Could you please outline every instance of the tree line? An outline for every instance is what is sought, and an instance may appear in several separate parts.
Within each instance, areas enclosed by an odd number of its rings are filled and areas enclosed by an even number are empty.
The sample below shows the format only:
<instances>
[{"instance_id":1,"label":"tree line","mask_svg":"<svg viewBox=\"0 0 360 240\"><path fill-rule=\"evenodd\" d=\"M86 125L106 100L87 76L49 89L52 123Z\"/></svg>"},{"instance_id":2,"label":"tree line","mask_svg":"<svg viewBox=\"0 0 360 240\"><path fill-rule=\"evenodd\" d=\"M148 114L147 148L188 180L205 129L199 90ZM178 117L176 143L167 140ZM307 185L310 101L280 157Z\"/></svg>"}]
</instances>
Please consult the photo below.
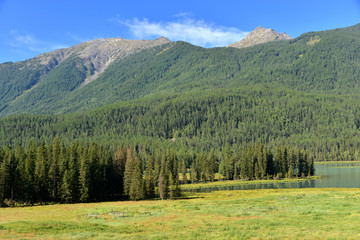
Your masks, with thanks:
<instances>
[{"instance_id":1,"label":"tree line","mask_svg":"<svg viewBox=\"0 0 360 240\"><path fill-rule=\"evenodd\" d=\"M226 179L258 179L305 176L314 174L313 160L307 152L294 149L289 149L285 146L277 147L275 155L261 143L234 151L228 144L221 152L220 156L216 155L214 151L200 153L189 160L179 157L176 152L170 149L153 153L145 149L122 146L113 153L108 149L98 144L94 143L83 145L76 143L65 145L57 136L52 143L47 145L43 142L37 146L33 141L25 148L19 145L14 149L7 147L0 149L0 202L5 205L31 204L52 202L69 203L127 199L134 200L157 198L165 199L178 197L182 194L180 184L202 182Z\"/></svg>"}]
</instances>

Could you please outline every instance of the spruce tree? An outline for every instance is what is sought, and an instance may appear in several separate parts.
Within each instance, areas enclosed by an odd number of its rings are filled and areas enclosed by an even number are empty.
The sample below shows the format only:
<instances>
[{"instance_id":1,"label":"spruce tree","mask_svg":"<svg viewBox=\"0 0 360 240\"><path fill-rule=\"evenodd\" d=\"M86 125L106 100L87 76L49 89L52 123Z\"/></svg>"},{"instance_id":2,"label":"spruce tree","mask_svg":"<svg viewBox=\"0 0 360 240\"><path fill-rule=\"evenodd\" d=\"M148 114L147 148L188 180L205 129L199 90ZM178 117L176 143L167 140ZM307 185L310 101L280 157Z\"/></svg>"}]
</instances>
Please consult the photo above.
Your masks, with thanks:
<instances>
[{"instance_id":1,"label":"spruce tree","mask_svg":"<svg viewBox=\"0 0 360 240\"><path fill-rule=\"evenodd\" d=\"M167 182L165 178L162 174L161 172L160 174L158 184L159 197L163 200L167 198L168 196L168 189Z\"/></svg>"},{"instance_id":2,"label":"spruce tree","mask_svg":"<svg viewBox=\"0 0 360 240\"><path fill-rule=\"evenodd\" d=\"M58 136L56 136L53 142L51 149L52 150L51 155L51 161L49 169L50 186L51 196L53 201L58 201L58 191L60 179L59 172L59 166L60 146L60 141Z\"/></svg>"},{"instance_id":3,"label":"spruce tree","mask_svg":"<svg viewBox=\"0 0 360 240\"><path fill-rule=\"evenodd\" d=\"M37 151L35 167L35 174L34 178L35 182L35 188L37 197L40 202L45 202L49 200L48 198L49 194L48 189L49 189L48 182L49 184L48 173L48 165L47 154L47 150L45 146L45 143L42 141L40 145L38 146Z\"/></svg>"},{"instance_id":4,"label":"spruce tree","mask_svg":"<svg viewBox=\"0 0 360 240\"><path fill-rule=\"evenodd\" d=\"M134 156L133 149L134 148L130 147L127 152L126 165L125 164L124 180L123 178L124 184L124 193L125 195L129 195L130 191L130 188L135 165L134 162Z\"/></svg>"},{"instance_id":5,"label":"spruce tree","mask_svg":"<svg viewBox=\"0 0 360 240\"><path fill-rule=\"evenodd\" d=\"M145 194L146 198L153 198L155 194L155 183L154 179L153 166L152 162L153 162L152 158L149 158L147 162L145 178L145 182L144 186L145 190Z\"/></svg>"},{"instance_id":6,"label":"spruce tree","mask_svg":"<svg viewBox=\"0 0 360 240\"><path fill-rule=\"evenodd\" d=\"M26 199L32 203L37 199L35 188L35 181L34 177L35 173L35 165L37 148L35 142L31 141L27 149L27 154L25 160L25 175L26 183L25 181L26 186L25 191Z\"/></svg>"},{"instance_id":7,"label":"spruce tree","mask_svg":"<svg viewBox=\"0 0 360 240\"><path fill-rule=\"evenodd\" d=\"M140 161L138 157L135 157L135 158L133 162L133 171L131 175L131 180L128 194L130 199L133 200L137 200L144 199L144 191L142 174L141 170L141 166Z\"/></svg>"},{"instance_id":8,"label":"spruce tree","mask_svg":"<svg viewBox=\"0 0 360 240\"><path fill-rule=\"evenodd\" d=\"M15 181L15 185L17 188L16 192L16 196L17 200L21 201L25 201L26 200L25 195L26 180L25 177L25 162L26 154L24 148L20 145L18 145L15 150L15 158L17 162L16 173L17 171L18 176Z\"/></svg>"},{"instance_id":9,"label":"spruce tree","mask_svg":"<svg viewBox=\"0 0 360 240\"><path fill-rule=\"evenodd\" d=\"M211 149L207 159L207 177L209 181L214 181L215 177L216 170L217 165L216 164L216 157L214 153L214 149Z\"/></svg>"},{"instance_id":10,"label":"spruce tree","mask_svg":"<svg viewBox=\"0 0 360 240\"><path fill-rule=\"evenodd\" d=\"M79 198L81 202L85 202L89 201L90 193L90 165L88 153L88 149L86 147L82 152L80 159L79 179L80 194L80 198Z\"/></svg>"},{"instance_id":11,"label":"spruce tree","mask_svg":"<svg viewBox=\"0 0 360 240\"><path fill-rule=\"evenodd\" d=\"M180 167L179 172L181 174L182 178L181 177L182 181L181 179L182 184L188 183L187 182L187 171L184 157L180 163Z\"/></svg>"},{"instance_id":12,"label":"spruce tree","mask_svg":"<svg viewBox=\"0 0 360 240\"><path fill-rule=\"evenodd\" d=\"M161 169L161 163L158 151L156 154L155 152L154 168L154 180L156 184L159 180L160 173Z\"/></svg>"},{"instance_id":13,"label":"spruce tree","mask_svg":"<svg viewBox=\"0 0 360 240\"><path fill-rule=\"evenodd\" d=\"M127 155L127 149L118 147L116 152L115 153L113 168L114 173L113 174L113 194L119 198L123 195L124 189L124 175L126 163Z\"/></svg>"},{"instance_id":14,"label":"spruce tree","mask_svg":"<svg viewBox=\"0 0 360 240\"><path fill-rule=\"evenodd\" d=\"M193 183L196 183L198 180L197 171L195 165L196 165L195 161L195 159L191 165L190 171L190 175L191 181Z\"/></svg>"},{"instance_id":15,"label":"spruce tree","mask_svg":"<svg viewBox=\"0 0 360 240\"><path fill-rule=\"evenodd\" d=\"M4 200L8 197L9 193L8 192L9 188L10 176L10 168L9 163L6 156L4 156L0 164L0 206L2 205Z\"/></svg>"}]
</instances>

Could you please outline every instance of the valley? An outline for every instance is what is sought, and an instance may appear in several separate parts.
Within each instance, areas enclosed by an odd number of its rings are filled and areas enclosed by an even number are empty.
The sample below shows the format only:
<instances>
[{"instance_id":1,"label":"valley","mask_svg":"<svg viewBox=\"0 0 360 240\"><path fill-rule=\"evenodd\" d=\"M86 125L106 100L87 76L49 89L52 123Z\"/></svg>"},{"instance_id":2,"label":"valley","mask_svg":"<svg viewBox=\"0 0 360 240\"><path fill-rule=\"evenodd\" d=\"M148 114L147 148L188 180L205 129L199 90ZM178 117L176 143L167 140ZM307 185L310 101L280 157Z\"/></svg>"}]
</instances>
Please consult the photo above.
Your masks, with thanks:
<instances>
[{"instance_id":1,"label":"valley","mask_svg":"<svg viewBox=\"0 0 360 240\"><path fill-rule=\"evenodd\" d=\"M68 48L60 49L20 62L0 63L0 205L6 207L0 209L0 238L109 239L120 237L130 239L248 238L261 239L294 238L345 238L357 236L353 221L357 219L358 189L341 189L350 186L329 184L315 185L320 182L325 183L331 174L317 172L321 167L314 167L314 161L323 162L341 161L354 163L360 160L359 130L360 126L360 70L360 24L346 28L305 33L296 38L261 27L257 28L241 41L225 47L204 48L182 41L172 42L164 37L153 40L97 39ZM346 172L347 176L353 183L357 176Z\"/></svg>"}]
</instances>

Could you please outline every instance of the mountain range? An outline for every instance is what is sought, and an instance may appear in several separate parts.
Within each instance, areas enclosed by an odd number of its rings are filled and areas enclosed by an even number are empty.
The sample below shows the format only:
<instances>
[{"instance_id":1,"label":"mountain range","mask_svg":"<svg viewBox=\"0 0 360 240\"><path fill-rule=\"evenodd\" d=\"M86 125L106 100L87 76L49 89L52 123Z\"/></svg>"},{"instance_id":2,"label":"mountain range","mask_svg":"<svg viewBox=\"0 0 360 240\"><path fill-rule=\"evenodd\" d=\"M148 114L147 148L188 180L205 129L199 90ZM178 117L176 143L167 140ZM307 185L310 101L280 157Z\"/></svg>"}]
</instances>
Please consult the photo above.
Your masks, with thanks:
<instances>
[{"instance_id":1,"label":"mountain range","mask_svg":"<svg viewBox=\"0 0 360 240\"><path fill-rule=\"evenodd\" d=\"M167 38L160 38L152 41L138 40L127 40L119 38L100 39L87 42L65 49L61 49L51 52L42 54L36 57L23 62L0 64L0 115L29 112L38 113L56 113L83 110L123 100L138 98L150 94L155 94L157 91L150 91L148 87L134 91L134 87L139 84L134 76L142 76L150 72L148 66L153 64L155 60L163 60L176 50L181 58L173 60L167 60L161 68L166 68L166 74L174 70L173 76L164 76L166 82L159 84L163 77L158 78L151 81L142 79L140 84L150 85L166 92L174 91L174 88L167 89L170 82L177 78L183 78L190 74L200 75L192 72L201 62L194 62L194 58L189 60L193 65L188 65L186 70L180 72L175 69L184 58L191 58L193 54L198 53L202 56L215 54L218 58L217 52L229 52L230 56L229 61L233 61L240 57L237 64L246 69L248 59L243 57L244 51L240 52L239 56L235 56L237 51L232 49L204 49L181 42L172 43ZM241 41L230 45L237 48L284 39L291 39L284 33L278 34L274 30L258 27ZM125 76L124 71L129 69L138 71L132 76ZM232 70L231 75L246 73L241 68ZM203 66L206 74L210 74L211 66ZM85 89L83 87L98 78L97 82ZM205 77L204 73L200 76L193 77L187 81ZM264 53L254 54L252 50L248 50L255 58ZM113 92L114 88L119 88L121 95ZM213 62L209 63L217 69L219 64ZM131 61L135 58L142 58L135 63ZM68 103L62 105L63 99L68 99ZM109 78L118 80L109 82ZM151 72L158 74L158 69ZM209 61L208 57L202 60ZM174 63L169 66L169 61ZM103 72L108 68L109 72ZM250 57L251 62L255 59ZM100 94L99 88L103 90ZM140 68L140 64L145 65ZM72 101L76 103L74 107ZM146 68L147 72L143 73ZM124 69L123 65L127 65ZM90 95L91 91L94 95Z\"/></svg>"},{"instance_id":2,"label":"mountain range","mask_svg":"<svg viewBox=\"0 0 360 240\"><path fill-rule=\"evenodd\" d=\"M236 146L261 140L266 144L287 143L309 149L320 157L336 150L354 156L359 145L357 138L360 125L360 107L356 104L360 98L360 24L351 27L326 31L305 33L293 40L284 33L278 34L273 30L259 27L242 40L226 47L206 49L183 42L172 42L165 38L153 40L127 40L119 38L95 40L64 49L53 51L22 62L0 64L0 141L2 145L22 143L26 144L30 139L50 141L57 134L70 141L74 139L85 141L97 140L106 144L130 141L137 144L163 144L164 140L170 139L179 148L184 147L202 149L222 147L227 143Z\"/></svg>"}]
</instances>

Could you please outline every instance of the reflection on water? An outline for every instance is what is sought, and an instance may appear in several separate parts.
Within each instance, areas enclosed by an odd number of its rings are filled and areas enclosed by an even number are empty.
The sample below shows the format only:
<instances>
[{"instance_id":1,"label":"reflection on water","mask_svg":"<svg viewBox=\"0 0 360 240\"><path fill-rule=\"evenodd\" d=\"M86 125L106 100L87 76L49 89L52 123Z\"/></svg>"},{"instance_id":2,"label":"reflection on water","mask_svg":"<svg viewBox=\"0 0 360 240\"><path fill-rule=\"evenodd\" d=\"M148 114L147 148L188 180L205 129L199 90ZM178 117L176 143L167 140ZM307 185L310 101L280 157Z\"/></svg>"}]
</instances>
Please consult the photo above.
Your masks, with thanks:
<instances>
[{"instance_id":1,"label":"reflection on water","mask_svg":"<svg viewBox=\"0 0 360 240\"><path fill-rule=\"evenodd\" d=\"M206 187L184 190L190 192L209 192L213 191L234 190L264 189L294 188L329 188L333 187L338 188L360 188L360 162L351 162L349 163L335 163L319 164L315 164L316 173L322 176L320 179L303 181L304 182L287 182L289 183L282 182L251 184L238 185L226 186L218 186Z\"/></svg>"}]
</instances>

